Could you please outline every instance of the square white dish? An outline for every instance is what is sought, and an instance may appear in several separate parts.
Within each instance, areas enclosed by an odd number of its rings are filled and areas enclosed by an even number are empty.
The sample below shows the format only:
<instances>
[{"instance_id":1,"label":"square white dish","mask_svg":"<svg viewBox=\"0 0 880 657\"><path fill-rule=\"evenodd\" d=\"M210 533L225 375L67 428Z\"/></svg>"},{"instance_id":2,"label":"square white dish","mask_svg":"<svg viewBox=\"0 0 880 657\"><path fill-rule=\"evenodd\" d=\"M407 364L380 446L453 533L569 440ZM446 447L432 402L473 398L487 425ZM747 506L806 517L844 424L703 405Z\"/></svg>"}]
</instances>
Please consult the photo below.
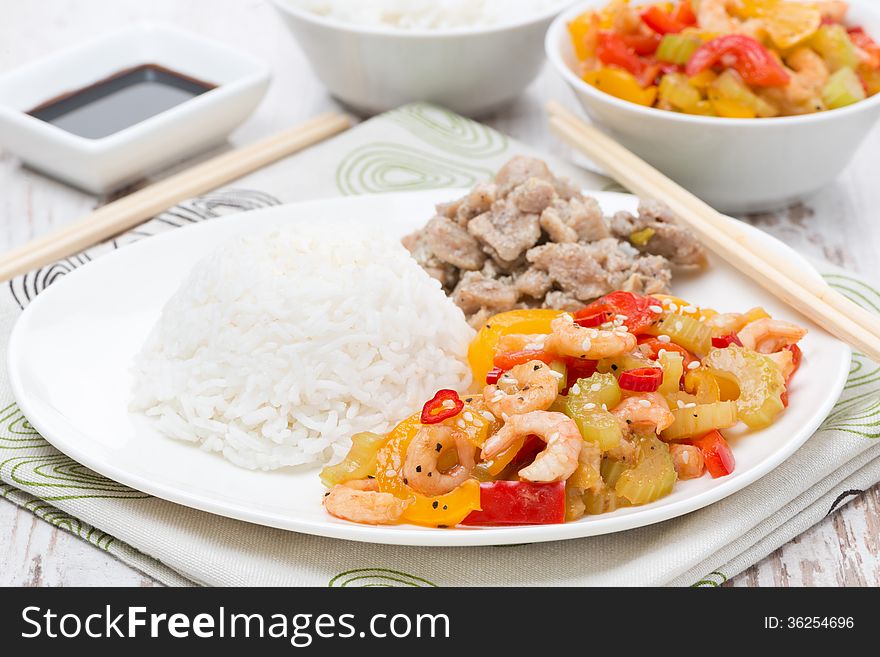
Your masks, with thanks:
<instances>
[{"instance_id":1,"label":"square white dish","mask_svg":"<svg viewBox=\"0 0 880 657\"><path fill-rule=\"evenodd\" d=\"M59 52L0 75L0 144L32 167L93 193L102 194L138 179L167 165L220 142L253 111L264 95L270 80L269 68L258 59L231 49L222 44L165 25L139 24L115 31L99 38ZM86 87L120 72L145 64L154 64L217 86L212 89L110 135L96 140L79 136L28 114L33 109L48 100Z\"/></svg>"}]
</instances>

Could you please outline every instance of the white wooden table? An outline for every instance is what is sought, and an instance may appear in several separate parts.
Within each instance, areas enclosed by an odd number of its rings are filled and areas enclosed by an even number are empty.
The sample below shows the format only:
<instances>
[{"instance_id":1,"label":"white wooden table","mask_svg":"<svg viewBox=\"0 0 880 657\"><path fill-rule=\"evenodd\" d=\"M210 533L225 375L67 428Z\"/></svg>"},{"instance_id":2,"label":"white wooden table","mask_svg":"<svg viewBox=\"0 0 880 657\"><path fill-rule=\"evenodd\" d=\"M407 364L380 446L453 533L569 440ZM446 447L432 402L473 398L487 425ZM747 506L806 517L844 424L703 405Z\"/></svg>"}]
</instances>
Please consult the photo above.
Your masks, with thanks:
<instances>
[{"instance_id":1,"label":"white wooden table","mask_svg":"<svg viewBox=\"0 0 880 657\"><path fill-rule=\"evenodd\" d=\"M37 2L0 0L0 72L48 53L137 20L166 21L248 51L272 63L274 82L258 112L233 135L233 144L245 144L335 105L314 76L269 4L262 0L42 0ZM787 211L749 218L755 225L781 238L806 256L825 258L851 270L876 276L880 234L880 220L874 210L880 203L880 131L876 129L843 177L819 195ZM876 487L731 581L731 585L880 585L880 487ZM155 585L152 581L102 551L38 519L4 500L0 500L0 585ZM0 151L0 251L10 248L88 213L100 201L21 167L15 158ZM564 152L547 132L541 109L543 100L554 97L573 107L575 103L561 81L548 69L519 101L487 122L498 129L548 151Z\"/></svg>"}]
</instances>

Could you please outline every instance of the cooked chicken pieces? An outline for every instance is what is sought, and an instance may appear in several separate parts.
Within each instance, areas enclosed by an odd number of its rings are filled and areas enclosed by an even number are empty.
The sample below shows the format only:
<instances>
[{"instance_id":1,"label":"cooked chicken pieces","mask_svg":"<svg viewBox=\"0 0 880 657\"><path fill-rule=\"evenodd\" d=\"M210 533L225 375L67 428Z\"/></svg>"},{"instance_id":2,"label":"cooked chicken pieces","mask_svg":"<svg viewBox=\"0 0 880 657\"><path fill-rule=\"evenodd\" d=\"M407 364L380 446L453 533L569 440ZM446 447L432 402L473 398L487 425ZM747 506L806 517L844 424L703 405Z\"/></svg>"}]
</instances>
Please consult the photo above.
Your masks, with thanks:
<instances>
[{"instance_id":1,"label":"cooked chicken pieces","mask_svg":"<svg viewBox=\"0 0 880 657\"><path fill-rule=\"evenodd\" d=\"M555 177L542 160L517 155L501 168L493 181L478 184L463 198L436 206L436 216L423 228L402 240L415 259L442 284L475 327L493 313L524 307L549 307L572 311L613 290L621 289L643 294L658 294L668 291L673 266L700 267L707 261L703 248L687 230L677 224L669 208L657 201L641 201L637 216L622 211L609 218L604 217L596 199L582 195L566 180Z\"/></svg>"}]
</instances>

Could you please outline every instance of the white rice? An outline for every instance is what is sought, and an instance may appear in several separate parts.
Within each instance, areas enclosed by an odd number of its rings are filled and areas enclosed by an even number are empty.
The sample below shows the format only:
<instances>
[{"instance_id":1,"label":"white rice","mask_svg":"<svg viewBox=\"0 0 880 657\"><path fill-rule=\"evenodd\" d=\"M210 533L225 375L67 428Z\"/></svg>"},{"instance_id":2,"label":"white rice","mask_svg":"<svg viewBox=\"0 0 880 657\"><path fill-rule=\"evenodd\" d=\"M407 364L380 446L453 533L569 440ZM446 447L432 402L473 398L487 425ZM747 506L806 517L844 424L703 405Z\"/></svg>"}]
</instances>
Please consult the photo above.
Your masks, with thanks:
<instances>
[{"instance_id":1,"label":"white rice","mask_svg":"<svg viewBox=\"0 0 880 657\"><path fill-rule=\"evenodd\" d=\"M348 23L374 27L390 27L404 29L441 29L492 26L513 22L548 10L568 4L570 0L352 0L286 0L292 5L318 15Z\"/></svg>"},{"instance_id":2,"label":"white rice","mask_svg":"<svg viewBox=\"0 0 880 657\"><path fill-rule=\"evenodd\" d=\"M384 432L417 409L440 388L466 389L471 379L464 355L473 333L461 312L397 241L351 226L320 229L300 226L234 239L197 264L177 293L169 300L135 364L135 393L132 407L156 419L158 428L169 437L194 442L245 468L268 470L288 466L325 462L346 452L352 433L368 431Z\"/></svg>"}]
</instances>

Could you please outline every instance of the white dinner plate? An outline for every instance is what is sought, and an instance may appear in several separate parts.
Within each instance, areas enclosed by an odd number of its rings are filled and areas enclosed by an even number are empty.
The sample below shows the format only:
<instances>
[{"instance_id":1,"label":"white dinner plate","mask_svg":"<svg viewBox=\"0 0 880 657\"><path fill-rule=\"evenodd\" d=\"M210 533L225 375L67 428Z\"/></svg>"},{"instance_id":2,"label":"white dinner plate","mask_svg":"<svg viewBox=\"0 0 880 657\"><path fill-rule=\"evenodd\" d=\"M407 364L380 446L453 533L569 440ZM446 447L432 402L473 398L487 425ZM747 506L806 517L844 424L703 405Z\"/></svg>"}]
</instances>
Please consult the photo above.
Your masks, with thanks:
<instances>
[{"instance_id":1,"label":"white dinner plate","mask_svg":"<svg viewBox=\"0 0 880 657\"><path fill-rule=\"evenodd\" d=\"M387 227L388 236L395 238L423 225L432 214L433 203L457 197L458 189L414 193L353 197L293 204L232 215L172 231L124 247L72 272L41 293L26 309L13 330L9 346L9 373L13 392L27 418L50 443L74 459L109 478L164 499L215 514L284 529L342 539L391 544L448 546L523 543L584 537L634 528L685 514L722 499L770 472L807 440L825 418L842 391L850 366L850 349L835 338L786 307L726 265L713 260L706 272L674 278L673 291L693 303L727 311L742 311L760 304L774 315L810 326L802 345L805 360L791 387L791 404L772 427L755 433L733 432L732 444L737 464L734 474L720 479L704 478L679 482L671 495L645 506L627 508L565 524L526 527L434 529L406 525L373 527L340 521L326 514L321 504L322 490L317 469L265 472L240 469L217 455L160 435L148 420L128 410L132 386L131 364L165 304L196 262L233 235L283 223L319 222L332 231L334 223L355 217ZM810 265L787 246L756 230L747 228L780 258L788 259L808 276L819 278ZM636 208L635 197L619 194L595 193L605 212Z\"/></svg>"}]
</instances>

